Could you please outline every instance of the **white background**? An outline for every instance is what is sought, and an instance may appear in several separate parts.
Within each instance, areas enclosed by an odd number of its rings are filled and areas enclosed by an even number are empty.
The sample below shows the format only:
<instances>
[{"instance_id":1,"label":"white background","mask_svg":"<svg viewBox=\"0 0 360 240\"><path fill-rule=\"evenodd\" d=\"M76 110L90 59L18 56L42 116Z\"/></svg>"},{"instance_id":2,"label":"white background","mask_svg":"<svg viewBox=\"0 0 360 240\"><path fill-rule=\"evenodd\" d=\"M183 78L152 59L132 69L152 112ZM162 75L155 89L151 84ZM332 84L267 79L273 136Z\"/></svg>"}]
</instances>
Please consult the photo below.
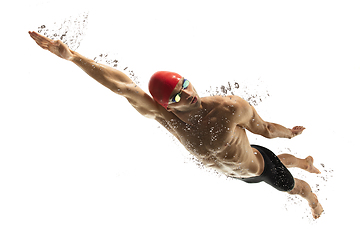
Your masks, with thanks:
<instances>
[{"instance_id":1,"label":"white background","mask_svg":"<svg viewBox=\"0 0 360 240\"><path fill-rule=\"evenodd\" d=\"M355 1L97 1L45 1L7 2L1 9L1 21L0 136L0 239L234 239L275 237L281 239L350 237L356 235L359 210L357 196L359 167L358 146L358 86L360 74L359 8ZM159 70L175 71L190 79L200 93L204 93L211 86L221 86L233 81L242 82L239 90L255 83L254 92L268 91L270 95L256 108L263 119L290 127L301 124L307 128L302 135L291 140L278 139L270 140L249 134L252 143L263 145L276 152L290 152L300 157L313 156L317 167L323 171L321 177L293 170L294 176L307 180L312 187L320 184L319 199L326 212L318 221L311 221L309 206L302 200L290 200L287 194L278 192L265 184L250 185L239 181L230 180L197 167L180 145L154 122L141 116L122 98L104 88L71 63L56 57L38 47L26 33L44 24L51 27L52 22L89 11L88 27L78 52L92 59L104 51L117 54L122 65L133 69L146 92L147 82L152 73Z\"/></svg>"}]
</instances>

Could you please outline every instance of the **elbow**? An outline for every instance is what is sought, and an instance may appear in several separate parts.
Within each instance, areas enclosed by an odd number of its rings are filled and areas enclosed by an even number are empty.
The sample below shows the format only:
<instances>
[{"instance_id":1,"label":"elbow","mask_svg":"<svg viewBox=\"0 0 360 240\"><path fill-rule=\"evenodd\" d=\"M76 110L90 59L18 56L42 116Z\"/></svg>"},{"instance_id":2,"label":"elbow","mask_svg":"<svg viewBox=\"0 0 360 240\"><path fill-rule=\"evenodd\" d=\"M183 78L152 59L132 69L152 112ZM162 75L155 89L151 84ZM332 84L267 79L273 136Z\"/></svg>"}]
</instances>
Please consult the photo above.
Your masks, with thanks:
<instances>
[{"instance_id":1,"label":"elbow","mask_svg":"<svg viewBox=\"0 0 360 240\"><path fill-rule=\"evenodd\" d=\"M265 129L263 136L269 139L271 139L275 138L274 134L273 134L275 129L274 128L271 123L265 123L264 126L264 131Z\"/></svg>"}]
</instances>

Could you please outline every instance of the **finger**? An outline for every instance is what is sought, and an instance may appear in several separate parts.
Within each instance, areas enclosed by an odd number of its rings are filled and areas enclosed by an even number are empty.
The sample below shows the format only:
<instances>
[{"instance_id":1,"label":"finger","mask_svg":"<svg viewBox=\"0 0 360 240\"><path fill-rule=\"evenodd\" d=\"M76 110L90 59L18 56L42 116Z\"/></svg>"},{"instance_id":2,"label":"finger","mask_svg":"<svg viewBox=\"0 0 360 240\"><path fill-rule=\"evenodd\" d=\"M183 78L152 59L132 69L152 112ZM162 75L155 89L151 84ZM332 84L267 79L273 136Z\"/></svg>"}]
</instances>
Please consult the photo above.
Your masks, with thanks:
<instances>
[{"instance_id":1,"label":"finger","mask_svg":"<svg viewBox=\"0 0 360 240\"><path fill-rule=\"evenodd\" d=\"M53 40L51 40L51 39L44 36L38 33L33 31L33 32L30 33L30 35L35 41L40 42L47 42L47 43Z\"/></svg>"},{"instance_id":2,"label":"finger","mask_svg":"<svg viewBox=\"0 0 360 240\"><path fill-rule=\"evenodd\" d=\"M36 36L35 36L34 32L29 32L31 38L35 40L36 40Z\"/></svg>"},{"instance_id":3,"label":"finger","mask_svg":"<svg viewBox=\"0 0 360 240\"><path fill-rule=\"evenodd\" d=\"M43 42L40 42L36 41L37 45L38 45L42 48L46 50L48 49L48 44Z\"/></svg>"},{"instance_id":4,"label":"finger","mask_svg":"<svg viewBox=\"0 0 360 240\"><path fill-rule=\"evenodd\" d=\"M30 36L35 39L37 36L36 32L32 31L29 31Z\"/></svg>"},{"instance_id":5,"label":"finger","mask_svg":"<svg viewBox=\"0 0 360 240\"><path fill-rule=\"evenodd\" d=\"M34 41L35 39L36 43L39 43L37 44L44 42L42 38L41 38L37 35L33 33L29 35L33 38Z\"/></svg>"},{"instance_id":6,"label":"finger","mask_svg":"<svg viewBox=\"0 0 360 240\"><path fill-rule=\"evenodd\" d=\"M29 32L30 35L40 47L47 50L49 46L49 42L48 38L45 37L35 32Z\"/></svg>"}]
</instances>

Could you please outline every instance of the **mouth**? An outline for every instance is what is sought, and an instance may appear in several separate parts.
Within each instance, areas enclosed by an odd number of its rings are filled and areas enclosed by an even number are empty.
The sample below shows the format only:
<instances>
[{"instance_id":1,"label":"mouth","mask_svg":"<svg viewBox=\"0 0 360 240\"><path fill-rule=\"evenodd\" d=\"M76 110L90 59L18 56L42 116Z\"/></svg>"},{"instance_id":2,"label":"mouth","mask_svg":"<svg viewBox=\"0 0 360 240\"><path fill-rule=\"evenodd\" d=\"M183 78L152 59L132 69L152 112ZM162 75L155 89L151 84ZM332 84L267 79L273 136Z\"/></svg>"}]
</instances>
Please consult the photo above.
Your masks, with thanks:
<instances>
[{"instance_id":1,"label":"mouth","mask_svg":"<svg viewBox=\"0 0 360 240\"><path fill-rule=\"evenodd\" d=\"M196 96L195 95L191 102L191 104L195 104L198 100Z\"/></svg>"}]
</instances>

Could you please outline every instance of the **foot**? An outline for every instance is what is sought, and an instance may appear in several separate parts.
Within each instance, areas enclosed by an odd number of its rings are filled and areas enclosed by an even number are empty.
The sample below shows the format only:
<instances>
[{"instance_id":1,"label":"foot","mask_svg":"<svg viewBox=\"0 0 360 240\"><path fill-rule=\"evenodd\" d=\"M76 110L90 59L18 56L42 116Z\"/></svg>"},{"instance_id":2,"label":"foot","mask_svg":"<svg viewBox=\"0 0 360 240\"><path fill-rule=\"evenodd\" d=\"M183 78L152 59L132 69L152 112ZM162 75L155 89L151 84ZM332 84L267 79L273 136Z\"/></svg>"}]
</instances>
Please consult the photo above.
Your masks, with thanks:
<instances>
[{"instance_id":1,"label":"foot","mask_svg":"<svg viewBox=\"0 0 360 240\"><path fill-rule=\"evenodd\" d=\"M313 164L314 160L313 157L309 156L304 160L307 162L307 168L305 170L311 173L319 174L321 173L316 167L315 168Z\"/></svg>"},{"instance_id":2,"label":"foot","mask_svg":"<svg viewBox=\"0 0 360 240\"><path fill-rule=\"evenodd\" d=\"M314 219L318 219L324 211L323 208L319 202L315 208L312 208L312 214L314 218Z\"/></svg>"}]
</instances>

